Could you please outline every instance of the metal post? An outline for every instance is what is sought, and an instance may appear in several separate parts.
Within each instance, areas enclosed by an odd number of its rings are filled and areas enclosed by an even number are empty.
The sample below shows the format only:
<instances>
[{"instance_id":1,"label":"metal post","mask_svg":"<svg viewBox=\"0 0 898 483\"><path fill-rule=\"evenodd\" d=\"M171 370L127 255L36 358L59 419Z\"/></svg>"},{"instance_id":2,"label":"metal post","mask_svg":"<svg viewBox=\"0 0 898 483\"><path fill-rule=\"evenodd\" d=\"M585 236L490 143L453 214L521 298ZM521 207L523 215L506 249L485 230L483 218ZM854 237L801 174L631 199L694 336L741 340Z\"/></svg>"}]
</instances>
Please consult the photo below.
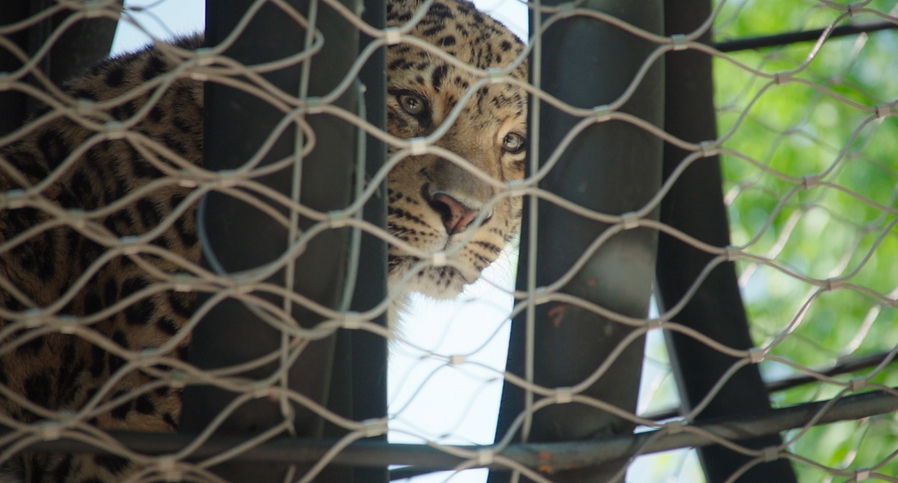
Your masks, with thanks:
<instances>
[{"instance_id":1,"label":"metal post","mask_svg":"<svg viewBox=\"0 0 898 483\"><path fill-rule=\"evenodd\" d=\"M591 125L576 137L547 176L539 184L540 188L597 212L618 215L641 209L660 187L662 142L655 136L624 122L611 121ZM655 45L600 20L574 15L552 25L534 43L534 53L531 57L531 80L539 88L578 108L591 108L615 102L625 91ZM513 321L507 370L523 378L531 374L533 383L552 388L573 386L583 381L607 360L612 351L632 332L632 328L568 304L552 302L534 306ZM612 235L560 291L628 316L647 317L653 282L657 233L651 229L635 228ZM556 205L532 197L527 199L517 290L532 291L560 279L610 225L586 219ZM523 435L527 442L573 441L632 431L633 423L583 404L554 404L534 413L529 433ZM631 412L635 411L643 353L643 337L639 337L617 356L607 372L582 393ZM531 133L531 156L538 156L540 167L580 119L531 98ZM578 8L603 11L650 32L662 32L662 0L594 0L578 3ZM621 110L661 126L663 104L663 68L657 61ZM505 437L514 419L529 406L527 393L516 385L505 382L496 439ZM626 459L597 466L551 474L551 480L561 482L604 482L620 474ZM491 483L509 481L509 473L490 472ZM541 19L531 18L531 32L537 32ZM533 140L539 139L540 153L532 152ZM527 355L529 344L532 348L532 359ZM543 4L561 5L554 1Z\"/></svg>"},{"instance_id":2,"label":"metal post","mask_svg":"<svg viewBox=\"0 0 898 483\"><path fill-rule=\"evenodd\" d=\"M383 337L366 331L341 330L338 334L335 360L329 400L329 408L346 417L358 421L385 417L387 412L387 343ZM380 238L367 233L361 233L358 276L353 295L351 309L358 312L369 310L382 302L387 297L387 244ZM363 101L367 121L386 131L386 73L385 50L381 48L369 58L359 76L364 89ZM365 163L364 179L371 179L383 165L386 159L386 145L374 136L365 135ZM386 464L381 467L357 467L351 470L342 470L340 483L385 483L390 480ZM387 215L387 199L386 180L366 204L363 213L365 220L385 228ZM386 24L386 6L384 0L367 1L361 20L376 28L384 28ZM342 436L347 431L329 423L325 429L325 436ZM362 34L360 50L374 39ZM386 327L386 313L373 321ZM375 439L386 443L385 435Z\"/></svg>"},{"instance_id":3,"label":"metal post","mask_svg":"<svg viewBox=\"0 0 898 483\"><path fill-rule=\"evenodd\" d=\"M27 116L26 108L27 96L20 92L0 89L0 136L10 133L22 126ZM24 2L14 2L0 10L0 25L8 25L25 19L28 15L28 4ZM20 68L23 63L5 48L0 48L0 72L10 72ZM24 51L28 52L27 43L27 30L23 30L6 35L6 38Z\"/></svg>"},{"instance_id":4,"label":"metal post","mask_svg":"<svg viewBox=\"0 0 898 483\"><path fill-rule=\"evenodd\" d=\"M359 420L386 416L387 341L383 337L364 331L355 331L353 335L352 367L353 375L353 418ZM365 233L362 236L360 259L359 278L353 299L352 310L357 311L369 310L387 298L387 244L379 237ZM367 61L360 77L365 87L364 99L368 121L386 132L386 56L383 47ZM384 166L387 150L386 143L368 134L366 140L366 180L371 178ZM365 207L364 217L367 221L385 228L387 216L387 189L385 180ZM384 28L386 24L386 0L367 1L362 19L373 27ZM386 313L375 319L378 324L386 326ZM366 44L373 39L366 37L362 42Z\"/></svg>"},{"instance_id":5,"label":"metal post","mask_svg":"<svg viewBox=\"0 0 898 483\"><path fill-rule=\"evenodd\" d=\"M718 156L703 158L690 166L677 181L662 202L660 221L704 242L722 247L730 244L727 216L723 202L721 171ZM665 127L670 134L690 142L710 140L717 137L714 106L711 57L706 54L688 50L668 53L666 58ZM747 349L753 347L738 287L734 263L720 264L711 272L674 321L694 329L725 345L737 349ZM669 332L667 339L678 387L684 407L687 411L701 401L736 360L680 332ZM663 233L659 240L657 275L661 306L670 307L678 303L713 256ZM752 364L735 373L695 421L770 411L769 396L757 367ZM711 15L711 2L707 0L667 0L665 7L665 35L690 33ZM714 483L726 480L752 458L715 444L698 450L708 481ZM796 478L787 459L756 466L739 478L738 482L795 482ZM666 178L689 153L667 143L664 152L664 173ZM780 436L772 434L740 442L751 449L781 445ZM706 34L701 40L709 43L711 34Z\"/></svg>"},{"instance_id":6,"label":"metal post","mask_svg":"<svg viewBox=\"0 0 898 483\"><path fill-rule=\"evenodd\" d=\"M71 25L57 40L40 66L54 83L61 84L90 65L108 56L118 23L112 18L98 17L89 19L82 19ZM0 135L5 135L21 127L27 118L39 107L36 100L18 91L0 90ZM34 54L53 32L72 12L64 11L21 30L5 36L30 57ZM11 0L4 3L0 11L0 26L13 24L56 4L53 0L33 0L27 1ZM22 62L5 48L0 48L0 72L11 72L21 67Z\"/></svg>"},{"instance_id":7,"label":"metal post","mask_svg":"<svg viewBox=\"0 0 898 483\"><path fill-rule=\"evenodd\" d=\"M217 170L233 169L254 155L284 114L260 98L236 89L210 82L206 86L206 168ZM237 199L213 192L206 199L205 216L200 219L209 238L205 254L214 253L228 273L263 265L284 253L288 245L288 230ZM352 124L329 116L311 115L306 118L316 135L314 150L302 160L301 204L325 212L345 208L350 200L356 154L356 129ZM280 348L282 334L257 318L242 304L231 298L216 306L194 331L189 360L198 367L208 369L238 364ZM321 51L312 58L309 71L308 96L320 96L330 92L345 76L358 53L358 29L327 5L314 1L295 0L288 3L309 20L311 8L315 13L314 28L320 30L326 40ZM327 230L314 237L294 264L293 290L323 305L336 308L342 292L350 229ZM306 30L272 3L263 5L225 54L247 65L286 58L304 49ZM289 388L326 405L335 337L310 342L289 371ZM235 395L213 387L190 387L185 390L181 427L188 433L203 429ZM220 434L251 435L286 420L279 404L264 398L250 401L231 416L220 430ZM229 35L254 2L250 0L207 0L207 42L213 46ZM232 481L283 481L286 465L227 463L215 467ZM267 80L284 91L300 95L303 65L296 64L263 74ZM297 436L322 437L324 423L314 412L295 404L292 419ZM272 147L263 164L299 153L296 144L296 129L288 129ZM290 197L294 175L289 169L261 179L269 186ZM313 327L322 317L293 303L292 316L306 327ZM357 108L356 89L349 89L335 104L353 113ZM252 379L271 375L277 362L241 375ZM268 282L284 285L286 275L281 269ZM349 11L358 11L360 1L345 2ZM312 222L301 219L298 226L305 231Z\"/></svg>"}]
</instances>

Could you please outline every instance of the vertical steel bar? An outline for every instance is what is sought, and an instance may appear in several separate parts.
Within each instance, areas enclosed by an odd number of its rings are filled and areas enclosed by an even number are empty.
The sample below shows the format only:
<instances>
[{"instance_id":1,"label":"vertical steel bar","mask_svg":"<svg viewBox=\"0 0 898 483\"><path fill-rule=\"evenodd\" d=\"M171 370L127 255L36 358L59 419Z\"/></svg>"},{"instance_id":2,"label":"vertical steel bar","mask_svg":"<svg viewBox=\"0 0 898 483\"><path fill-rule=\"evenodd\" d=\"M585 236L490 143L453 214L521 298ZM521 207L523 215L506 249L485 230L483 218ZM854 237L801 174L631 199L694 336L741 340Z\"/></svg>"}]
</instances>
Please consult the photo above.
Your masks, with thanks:
<instances>
[{"instance_id":1,"label":"vertical steel bar","mask_svg":"<svg viewBox=\"0 0 898 483\"><path fill-rule=\"evenodd\" d=\"M643 207L660 188L662 141L623 121L592 124L574 139L550 173L539 183L540 188L598 212L620 215ZM550 26L536 42L541 42L541 61L531 62L531 79L539 79L543 90L569 104L585 108L605 105L621 97L655 45L615 27L583 16L572 16ZM574 386L593 374L633 329L569 304L550 302L535 306L532 335L527 334L527 315L513 320L507 371L523 376L532 371L533 383L548 387ZM652 230L637 228L614 234L561 291L629 316L646 317L653 282L657 233ZM537 287L557 281L609 225L585 219L555 205L530 198L524 212L536 208L537 227L525 222L517 286L526 287L527 276L535 270ZM534 413L528 434L515 436L530 442L571 441L633 430L632 423L582 403L551 405ZM607 372L581 394L599 399L631 412L635 410L643 352L643 338L639 337L617 356ZM662 32L662 1L591 0L577 7L603 11L652 32ZM539 142L541 165L580 119L542 102L537 125L531 125L531 142ZM663 68L654 64L622 110L661 126L663 104ZM504 438L514 419L528 406L524 389L505 382L496 439ZM625 460L594 467L553 473L553 482L604 482L621 473ZM531 230L536 230L537 266L527 266ZM490 482L509 481L509 473L491 472ZM528 343L532 346L532 360L527 351ZM555 6L562 2L544 2Z\"/></svg>"},{"instance_id":2,"label":"vertical steel bar","mask_svg":"<svg viewBox=\"0 0 898 483\"><path fill-rule=\"evenodd\" d=\"M46 68L46 73L54 83L61 84L90 65L108 57L118 22L109 18L100 18L83 19L73 24L59 37L41 66ZM34 99L18 91L5 90L0 92L0 136L9 133L22 126L28 116L33 114L39 103ZM29 56L33 55L59 25L71 14L67 11L63 11L23 30L5 36ZM25 19L56 3L49 0L11 0L4 3L0 11L0 26L14 23ZM0 72L11 72L21 67L22 62L5 48L0 48Z\"/></svg>"},{"instance_id":3,"label":"vertical steel bar","mask_svg":"<svg viewBox=\"0 0 898 483\"><path fill-rule=\"evenodd\" d=\"M10 90L0 90L0 136L10 133L21 127L27 117L26 103L28 98L24 93ZM29 14L29 2L19 1L14 1L0 10L0 25L8 25L25 19ZM23 63L6 48L0 48L0 72L11 72L21 67ZM6 39L24 51L29 53L28 42L28 33L26 29L5 35Z\"/></svg>"},{"instance_id":4,"label":"vertical steel bar","mask_svg":"<svg viewBox=\"0 0 898 483\"><path fill-rule=\"evenodd\" d=\"M712 61L707 54L689 50L668 53L666 61L665 126L669 133L691 143L717 138L713 94ZM715 156L699 160L687 169L662 202L660 221L704 242L717 246L727 246L730 242L726 210L723 201L721 172L719 158ZM738 287L734 263L725 263L714 269L674 321L692 328L727 346L738 349L747 349L753 347ZM684 409L688 410L700 402L736 360L678 332L670 332L666 336ZM657 275L661 306L671 307L680 301L700 272L713 257L668 235L662 234L659 240ZM770 410L769 397L756 366L748 366L735 373L697 420L725 417ZM707 0L665 0L665 35L688 33L699 27L711 14L711 2ZM726 480L752 458L718 445L698 449L708 481L714 483ZM743 482L795 482L796 478L786 459L753 467L736 481ZM668 176L689 153L669 144L664 145L664 176ZM762 448L781 444L781 438L776 434L739 442L747 447ZM701 40L709 43L711 35L707 32Z\"/></svg>"},{"instance_id":5,"label":"vertical steel bar","mask_svg":"<svg viewBox=\"0 0 898 483\"><path fill-rule=\"evenodd\" d=\"M47 72L53 82L59 84L81 72L86 67L108 56L118 23L115 19L104 17L82 19L69 26L56 41L51 49L47 64ZM45 20L36 26L40 31L32 40L32 52L36 51L47 37L61 25L72 13L68 11L63 11ZM32 15L38 11L34 9L35 3L40 5L41 9L51 8L59 3L54 0L33 0Z\"/></svg>"},{"instance_id":6,"label":"vertical steel bar","mask_svg":"<svg viewBox=\"0 0 898 483\"><path fill-rule=\"evenodd\" d=\"M387 374L387 342L382 336L359 330L341 330L338 337L329 403L330 408L341 415L358 421L385 417L387 412L386 386ZM351 310L360 312L369 310L381 303L387 296L387 245L381 238L362 232L359 250L358 276L352 296ZM362 86L365 118L374 126L386 131L386 74L385 51L382 47L369 59L358 76ZM365 180L371 179L385 165L387 145L372 135L364 134L365 167L361 173L357 173L357 191L365 187ZM389 479L387 465L379 468L363 467L338 469L341 483L386 483ZM386 228L387 206L386 180L364 206L364 219L377 226ZM386 21L386 9L385 0L367 1L361 19L375 28L384 28ZM325 435L342 436L346 430L327 424ZM362 34L360 50L374 39ZM386 327L386 313L373 321ZM386 435L376 438L386 442Z\"/></svg>"},{"instance_id":7,"label":"vertical steel bar","mask_svg":"<svg viewBox=\"0 0 898 483\"><path fill-rule=\"evenodd\" d=\"M358 420L382 417L386 415L387 342L383 337L364 331L356 331L353 335L353 417ZM387 243L378 237L364 233L362 239L358 280L351 309L357 311L369 310L387 298ZM365 87L364 102L368 122L386 132L386 55L383 47L368 60L360 74L360 79ZM366 164L364 180L370 179L385 165L387 148L384 142L371 135L366 135ZM387 188L385 180L365 206L364 218L373 224L386 229L387 209ZM362 19L373 27L383 29L386 24L386 0L371 0L366 2ZM386 326L386 313L375 319L378 324ZM363 44L370 42L371 38L365 37Z\"/></svg>"},{"instance_id":8,"label":"vertical steel bar","mask_svg":"<svg viewBox=\"0 0 898 483\"><path fill-rule=\"evenodd\" d=\"M206 168L217 170L232 169L251 158L284 114L263 100L240 90L211 82L206 85ZM286 252L289 231L242 201L214 192L206 198L205 216L200 217L209 241L205 254L213 253L230 273L266 264ZM306 119L316 134L314 150L301 161L301 204L325 212L345 208L350 202L356 153L356 128L350 123L324 115L310 115ZM231 298L216 306L194 331L189 360L199 368L209 369L234 365L280 349L282 334L256 317L242 304ZM350 229L328 230L312 239L293 267L296 276L286 281L290 270L277 272L268 282L287 286L318 303L336 308L342 292ZM309 97L329 93L345 76L358 53L358 29L328 6L313 0L295 0L288 3L307 18L316 10L314 28L320 30L326 40L321 51L312 58L307 86ZM247 65L289 57L305 48L306 30L270 2L261 7L225 54ZM279 403L261 397L241 407L219 429L222 434L250 435L291 418L297 435L321 437L324 422L313 412L296 404L291 407L294 414L284 414ZM326 403L335 338L309 342L288 373L289 388L322 403ZM188 387L185 392L181 426L187 432L202 430L235 395L213 387ZM207 0L207 42L214 45L226 38L252 4L252 0ZM225 463L215 468L233 481L283 481L286 465ZM287 93L300 93L303 65L293 65L263 74L267 80ZM296 130L288 129L275 143L262 164L299 154L296 144ZM294 177L287 169L259 180L289 197L293 191ZM321 316L293 303L292 316L307 328L316 325ZM353 113L357 109L356 89L349 89L335 104ZM279 367L277 362L241 375L256 379L268 376ZM358 0L346 0L349 11L358 11ZM311 220L300 220L300 230L310 227ZM284 301L261 294L279 306Z\"/></svg>"}]
</instances>

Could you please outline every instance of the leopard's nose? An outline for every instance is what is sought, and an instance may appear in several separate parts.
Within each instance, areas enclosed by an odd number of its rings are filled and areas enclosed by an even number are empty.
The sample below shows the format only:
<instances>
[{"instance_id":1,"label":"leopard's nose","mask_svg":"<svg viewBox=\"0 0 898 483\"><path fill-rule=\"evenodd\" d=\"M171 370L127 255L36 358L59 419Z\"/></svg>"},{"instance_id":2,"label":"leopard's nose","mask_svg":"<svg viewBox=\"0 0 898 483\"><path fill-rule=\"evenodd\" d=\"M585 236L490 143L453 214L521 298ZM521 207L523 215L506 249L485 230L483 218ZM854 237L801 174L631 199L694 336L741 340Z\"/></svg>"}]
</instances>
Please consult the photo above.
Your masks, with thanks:
<instances>
[{"instance_id":1,"label":"leopard's nose","mask_svg":"<svg viewBox=\"0 0 898 483\"><path fill-rule=\"evenodd\" d=\"M481 210L471 208L449 195L444 193L437 193L431 198L430 203L431 207L441 214L443 224L446 229L448 235L464 232L470 224L477 216Z\"/></svg>"}]
</instances>

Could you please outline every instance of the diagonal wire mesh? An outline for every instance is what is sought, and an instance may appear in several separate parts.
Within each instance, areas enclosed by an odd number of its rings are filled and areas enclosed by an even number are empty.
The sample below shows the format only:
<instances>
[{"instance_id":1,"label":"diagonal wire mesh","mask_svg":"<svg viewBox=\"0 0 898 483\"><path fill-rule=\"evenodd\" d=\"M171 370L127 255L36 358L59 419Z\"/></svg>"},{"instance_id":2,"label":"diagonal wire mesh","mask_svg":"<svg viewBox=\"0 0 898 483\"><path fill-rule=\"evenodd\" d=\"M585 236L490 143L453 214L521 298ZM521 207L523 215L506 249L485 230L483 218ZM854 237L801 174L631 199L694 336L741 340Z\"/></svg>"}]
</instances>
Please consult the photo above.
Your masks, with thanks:
<instances>
[{"instance_id":1,"label":"diagonal wire mesh","mask_svg":"<svg viewBox=\"0 0 898 483\"><path fill-rule=\"evenodd\" d=\"M603 105L576 106L508 74L452 63L478 79L466 94L496 83L521 86L547 110L555 110L578 120L559 145L537 147L548 158L517 183L496 182L459 156L434 145L463 110L454 108L443 126L424 139L399 139L368 121L359 109L334 104L346 92L368 95L354 80L375 51L406 41L449 63L454 59L402 30L374 28L337 1L312 2L371 37L332 90L318 97L276 88L262 75L289 64L309 70L325 39L315 29L316 16L279 1L254 2L247 19L266 3L310 33L292 56L255 63L236 62L225 50L247 24L241 22L221 44L194 51L161 45L170 35L150 36L177 66L130 91L102 100L65 92L43 70L51 50L81 19L107 17L141 26L138 8L100 2L59 2L0 26L0 48L19 63L0 76L0 92L19 94L48 107L23 126L0 135L4 264L29 252L36 268L42 263L34 251L55 234L76 232L84 248L77 270L64 283L35 290L9 271L3 271L0 348L3 365L0 461L12 462L30 448L67 453L80 441L79 451L115 454L137 464L132 480L226 481L214 467L231 460L290 462L282 481L310 481L328 466L409 464L394 477L444 469L438 480L483 479L464 470L483 466L534 481L564 481L558 471L626 459L612 481L696 481L697 469L683 468L683 453L648 454L714 443L747 456L748 462L725 478L735 482L755 464L787 459L800 481L896 481L895 372L898 273L892 261L898 257L898 165L895 160L897 67L891 60L898 38L892 30L831 37L838 26L876 22L898 25L896 6L885 1L848 4L794 0L719 2L705 23L693 31L664 36L573 3L549 7L533 1L528 8L542 14L519 64L556 22L572 18L610 26L653 45L621 94ZM317 237L342 230L353 240L365 233L419 255L417 270L446 264L446 258L421 251L362 218L362 211L392 169L410 155L437 153L494 185L499 197L524 196L609 227L557 278L523 290L510 288L513 262L507 260L456 305L428 309L450 315L448 328L422 342L415 333L432 316L423 308L422 322L405 321L406 329L391 333L373 320L386 313L409 274L376 306L350 311L348 300L360 251L348 242L346 279L333 305L313 300L288 283L271 283L268 278L303 256ZM629 212L600 212L546 191L540 186L591 126L622 122L690 154L647 203ZM220 172L204 169L172 144L140 132L165 94L187 79L228 85L266 102L283 116L270 137L238 168ZM636 229L665 233L713 257L678 302L654 315L629 316L566 291L566 285L614 235ZM545 386L509 371L492 354L501 353L512 320L529 307L570 307L609 319L631 331L587 376L565 387ZM327 340L339 331L363 331L391 341L392 364L405 357L414 361L398 374L388 416L355 420L287 384L287 371L314 341ZM662 128L621 109L668 51L692 50L713 58L719 137L699 143L676 138ZM213 192L238 199L287 232L284 251L250 270L234 272L157 242L180 228L203 196ZM54 336L106 352L114 363L106 379L77 407L65 407L8 379L10 362ZM308 120L325 114L356 127L358 174L346 205L322 210L303 202L298 190L284 195L263 182L271 173L295 173L323 136ZM689 166L712 155L720 155L731 238L728 246L710 246L650 217ZM236 301L279 335L279 347L237 365L205 370L175 355L199 321L222 300ZM755 348L730 348L677 322L677 316L715 266L735 262ZM95 424L119 407L140 411L150 394L199 385L215 386L233 397L196 434L136 436L119 432L161 427ZM58 187L71 184L80 160L108 143L126 145L148 160L158 176L104 203L72 205ZM680 333L736 361L697 405L678 415L666 353L656 336L663 331ZM104 322L183 293L210 294L175 333L162 342L134 347ZM639 428L640 434L611 429L584 442L527 439L532 417L562 405L593 407ZM644 381L639 408L620 408L588 392L625 349L651 335L645 363L663 368ZM702 422L701 414L738 369L757 364L771 391L772 412L760 415L733 414L725 421ZM56 155L59 164L42 172L24 171L22 160L8 154L62 119L84 132L71 146L40 145ZM476 408L496 404L502 382L532 394L531 402L492 446L492 428L471 415ZM176 193L176 203L145 230L124 234L107 220L157 192ZM126 259L154 281L97 305L89 304L96 283ZM214 434L230 415L256 401L276 407L277 421L248 438ZM822 29L812 42L724 53L722 41ZM323 433L297 431L297 408L342 429L340 437L312 442L283 436L321 437ZM72 13L29 50L16 43L15 35L69 9ZM394 147L384 166L374 172L365 169L364 135ZM297 131L296 149L282 158L263 162L279 135ZM780 434L783 443L774 447L752 449L741 444L746 435ZM396 441L426 443L428 448L353 443L385 434L389 426ZM23 213L41 212L39 221L13 231L9 222ZM311 326L293 314L297 305L322 321ZM468 390L442 379L449 372L472 382ZM244 376L247 370L277 366L255 381ZM497 314L485 330L477 321L485 309ZM535 115L529 127L531 140L545 127ZM697 41L710 29L719 48ZM434 385L444 390L434 399L421 399ZM488 310L472 303L489 291ZM482 431L472 436L460 429L472 422ZM548 316L561 324L564 308ZM530 359L530 375L544 361Z\"/></svg>"},{"instance_id":2,"label":"diagonal wire mesh","mask_svg":"<svg viewBox=\"0 0 898 483\"><path fill-rule=\"evenodd\" d=\"M733 55L746 68L736 69L720 61L717 75L730 79L728 87L717 92L722 136L728 135L724 165L728 180L725 197L734 224L734 242L753 254L741 264L740 284L745 294L757 345L769 351L761 367L772 379L808 373L824 383L787 390L773 397L776 406L787 406L797 402L838 398L866 387L888 390L895 385L888 369L894 347L895 274L886 265L895 247L895 162L882 157L883 140L893 136L895 124L887 115L896 93L886 72L892 65L874 60L896 40L891 31L827 40L828 31L849 21L858 24L882 20L894 23L894 5L870 5L800 4L776 26L784 31L827 29L817 42ZM837 481L854 473L895 475L890 438L882 440L881 451L860 448L860 439L871 422L854 422L790 432L784 436L794 454L795 470L809 481ZM733 4L718 17L719 36L731 37L758 12ZM836 378L822 377L817 370L876 353L882 357L875 367ZM848 428L858 436L832 437ZM843 441L827 448L817 441ZM766 213L760 221L758 205Z\"/></svg>"}]
</instances>

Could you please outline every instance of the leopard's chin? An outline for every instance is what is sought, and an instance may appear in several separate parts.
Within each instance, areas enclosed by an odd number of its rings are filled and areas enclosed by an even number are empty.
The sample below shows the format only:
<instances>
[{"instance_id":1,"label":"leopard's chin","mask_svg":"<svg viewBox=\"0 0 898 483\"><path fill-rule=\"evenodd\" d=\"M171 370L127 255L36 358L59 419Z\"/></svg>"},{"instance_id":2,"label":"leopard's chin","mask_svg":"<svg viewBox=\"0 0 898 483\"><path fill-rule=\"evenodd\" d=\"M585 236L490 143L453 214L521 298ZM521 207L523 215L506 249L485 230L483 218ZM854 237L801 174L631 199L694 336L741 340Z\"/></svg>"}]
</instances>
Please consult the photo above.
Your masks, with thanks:
<instances>
[{"instance_id":1,"label":"leopard's chin","mask_svg":"<svg viewBox=\"0 0 898 483\"><path fill-rule=\"evenodd\" d=\"M389 287L391 292L398 288L401 294L407 294L418 292L436 299L452 299L456 297L463 291L465 286L477 280L480 276L480 271L473 267L466 267L464 263L460 262L438 267L428 266L421 268L415 267L421 259L411 256L396 256L390 255Z\"/></svg>"}]
</instances>

